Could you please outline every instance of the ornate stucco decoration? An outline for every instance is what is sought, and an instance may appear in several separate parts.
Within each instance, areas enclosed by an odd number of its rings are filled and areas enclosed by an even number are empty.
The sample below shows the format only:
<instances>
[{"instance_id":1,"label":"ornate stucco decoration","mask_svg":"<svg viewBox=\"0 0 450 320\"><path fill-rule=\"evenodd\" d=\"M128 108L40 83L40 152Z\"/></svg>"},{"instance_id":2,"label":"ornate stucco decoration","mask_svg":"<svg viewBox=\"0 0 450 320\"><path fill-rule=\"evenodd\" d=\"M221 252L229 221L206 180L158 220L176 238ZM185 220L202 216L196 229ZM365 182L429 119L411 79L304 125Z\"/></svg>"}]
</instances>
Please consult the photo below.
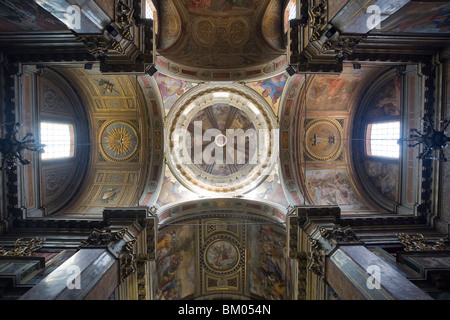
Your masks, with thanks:
<instances>
[{"instance_id":1,"label":"ornate stucco decoration","mask_svg":"<svg viewBox=\"0 0 450 320\"><path fill-rule=\"evenodd\" d=\"M108 246L112 243L118 242L124 238L127 229L123 229L115 232L109 229L104 230L94 229L89 236L88 239L82 241L81 246L82 248L87 247L99 247Z\"/></svg>"},{"instance_id":2,"label":"ornate stucco decoration","mask_svg":"<svg viewBox=\"0 0 450 320\"><path fill-rule=\"evenodd\" d=\"M309 20L311 32L310 41L317 41L321 36L327 24L328 19L327 18L327 0L323 0L308 11Z\"/></svg>"},{"instance_id":3,"label":"ornate stucco decoration","mask_svg":"<svg viewBox=\"0 0 450 320\"><path fill-rule=\"evenodd\" d=\"M100 130L99 140L101 153L108 161L126 161L131 159L135 155L139 148L139 139L137 130L131 122L123 120L112 120L104 123Z\"/></svg>"},{"instance_id":4,"label":"ornate stucco decoration","mask_svg":"<svg viewBox=\"0 0 450 320\"><path fill-rule=\"evenodd\" d=\"M319 226L314 233L309 239L308 265L308 269L312 271L322 279L325 277L325 260L339 245L352 244L362 244L362 243L354 231L349 227L334 226L330 227Z\"/></svg>"},{"instance_id":5,"label":"ornate stucco decoration","mask_svg":"<svg viewBox=\"0 0 450 320\"><path fill-rule=\"evenodd\" d=\"M315 160L324 161L333 161L341 155L343 147L343 131L342 126L338 121L331 119L317 119L308 123L305 134L305 149L307 154Z\"/></svg>"},{"instance_id":6,"label":"ornate stucco decoration","mask_svg":"<svg viewBox=\"0 0 450 320\"><path fill-rule=\"evenodd\" d=\"M337 36L327 40L322 46L320 51L325 52L331 50L335 52L337 59L343 59L346 57L351 55L354 51L359 43L364 40L365 37L355 37Z\"/></svg>"},{"instance_id":7,"label":"ornate stucco decoration","mask_svg":"<svg viewBox=\"0 0 450 320\"><path fill-rule=\"evenodd\" d=\"M119 260L120 268L120 277L122 282L130 275L136 272L137 268L136 257L134 253L137 239L134 236L130 235L127 228L124 228L117 231L113 231L109 229L102 230L98 229L94 229L86 240L82 241L80 248L84 249L95 248L105 248L114 256Z\"/></svg>"},{"instance_id":8,"label":"ornate stucco decoration","mask_svg":"<svg viewBox=\"0 0 450 320\"><path fill-rule=\"evenodd\" d=\"M349 227L337 227L335 226L330 229L329 228L321 227L318 228L321 236L325 239L336 243L347 243L360 242L360 241L355 232Z\"/></svg>"},{"instance_id":9,"label":"ornate stucco decoration","mask_svg":"<svg viewBox=\"0 0 450 320\"><path fill-rule=\"evenodd\" d=\"M123 281L130 275L136 272L137 268L136 257L134 253L134 251L136 243L136 239L134 238L126 242L122 249L122 251L120 257L120 275L121 281Z\"/></svg>"},{"instance_id":10,"label":"ornate stucco decoration","mask_svg":"<svg viewBox=\"0 0 450 320\"><path fill-rule=\"evenodd\" d=\"M141 18L143 15L145 5L144 1L138 0L126 1L116 0L114 20L104 26L101 34L92 34L86 33L80 34L76 33L76 40L83 43L90 54L100 61L100 68L102 72L122 72L145 73L148 67L154 64L154 31L153 20L145 19Z\"/></svg>"},{"instance_id":11,"label":"ornate stucco decoration","mask_svg":"<svg viewBox=\"0 0 450 320\"><path fill-rule=\"evenodd\" d=\"M81 35L76 38L78 42L83 42L90 54L97 58L104 57L106 53L110 50L114 50L118 53L123 54L124 50L122 46L119 42L112 38L106 35Z\"/></svg>"},{"instance_id":12,"label":"ornate stucco decoration","mask_svg":"<svg viewBox=\"0 0 450 320\"><path fill-rule=\"evenodd\" d=\"M445 245L445 239L443 238L437 240L432 243L426 243L432 241L427 240L422 234L411 235L403 233L396 234L401 244L405 246L404 251L430 251L449 250L450 248Z\"/></svg>"},{"instance_id":13,"label":"ornate stucco decoration","mask_svg":"<svg viewBox=\"0 0 450 320\"><path fill-rule=\"evenodd\" d=\"M310 238L309 241L310 250L308 255L308 259L307 268L313 272L321 278L323 278L325 274L325 252L320 242L316 239Z\"/></svg>"},{"instance_id":14,"label":"ornate stucco decoration","mask_svg":"<svg viewBox=\"0 0 450 320\"><path fill-rule=\"evenodd\" d=\"M14 245L14 249L8 249L10 250L0 248L0 256L31 256L33 255L35 251L39 250L42 246L41 245L45 240L46 239L36 237L28 241L24 241L23 238L20 238L15 241Z\"/></svg>"}]
</instances>

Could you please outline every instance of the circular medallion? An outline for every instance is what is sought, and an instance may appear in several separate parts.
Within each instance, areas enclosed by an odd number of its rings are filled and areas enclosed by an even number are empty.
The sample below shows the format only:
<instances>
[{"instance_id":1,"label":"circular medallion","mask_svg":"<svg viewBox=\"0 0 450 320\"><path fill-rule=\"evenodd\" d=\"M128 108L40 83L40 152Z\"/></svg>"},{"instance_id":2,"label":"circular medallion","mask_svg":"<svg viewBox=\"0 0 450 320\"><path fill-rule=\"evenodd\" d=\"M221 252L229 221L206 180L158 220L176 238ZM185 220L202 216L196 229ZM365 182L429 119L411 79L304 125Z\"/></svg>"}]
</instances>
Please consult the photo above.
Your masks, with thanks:
<instances>
[{"instance_id":1,"label":"circular medallion","mask_svg":"<svg viewBox=\"0 0 450 320\"><path fill-rule=\"evenodd\" d=\"M311 122L307 125L305 139L306 137L305 148L308 155L317 160L324 161L328 161L335 160L341 153L343 143L342 142L343 135L341 126L337 121L329 119L319 119Z\"/></svg>"},{"instance_id":2,"label":"circular medallion","mask_svg":"<svg viewBox=\"0 0 450 320\"><path fill-rule=\"evenodd\" d=\"M132 158L137 153L139 141L137 131L132 123L124 120L112 120L103 124L100 130L99 141L101 154L109 161L126 161Z\"/></svg>"},{"instance_id":3,"label":"circular medallion","mask_svg":"<svg viewBox=\"0 0 450 320\"><path fill-rule=\"evenodd\" d=\"M231 270L235 268L239 262L239 255L238 248L232 243L227 240L219 239L214 241L206 248L205 253L204 260L208 267L213 270L217 272L226 272Z\"/></svg>"},{"instance_id":4,"label":"circular medallion","mask_svg":"<svg viewBox=\"0 0 450 320\"><path fill-rule=\"evenodd\" d=\"M234 45L241 45L248 42L250 35L249 30L248 23L245 19L241 18L239 19L233 20L228 26L228 30L229 38L230 42Z\"/></svg>"},{"instance_id":5,"label":"circular medallion","mask_svg":"<svg viewBox=\"0 0 450 320\"><path fill-rule=\"evenodd\" d=\"M199 194L224 195L244 194L252 190L265 180L276 164L278 152L278 131L276 119L271 108L263 98L255 92L243 86L235 85L208 85L198 85L179 99L169 113L167 123L171 124L167 127L166 142L168 147L167 162L172 172L183 185L190 190Z\"/></svg>"},{"instance_id":6,"label":"circular medallion","mask_svg":"<svg viewBox=\"0 0 450 320\"><path fill-rule=\"evenodd\" d=\"M201 17L195 19L194 24L193 31L194 29L193 35L194 41L200 45L209 46L213 44L216 38L216 28L215 24L211 21L205 18Z\"/></svg>"}]
</instances>

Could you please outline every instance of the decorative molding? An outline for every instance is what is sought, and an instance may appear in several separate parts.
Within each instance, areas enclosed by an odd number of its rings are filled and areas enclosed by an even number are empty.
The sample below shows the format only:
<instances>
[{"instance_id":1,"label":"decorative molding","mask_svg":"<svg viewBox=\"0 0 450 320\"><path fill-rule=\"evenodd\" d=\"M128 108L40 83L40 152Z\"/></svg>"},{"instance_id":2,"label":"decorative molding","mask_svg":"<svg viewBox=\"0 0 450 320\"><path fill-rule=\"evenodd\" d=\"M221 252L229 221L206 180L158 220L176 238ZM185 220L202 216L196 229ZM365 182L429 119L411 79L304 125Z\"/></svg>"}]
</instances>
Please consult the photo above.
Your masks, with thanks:
<instances>
[{"instance_id":1,"label":"decorative molding","mask_svg":"<svg viewBox=\"0 0 450 320\"><path fill-rule=\"evenodd\" d=\"M349 227L347 227L333 226L331 229L320 226L318 229L320 233L321 236L328 241L329 241L333 242L337 244L346 243L355 243L355 242L359 243L360 241L358 237L354 231Z\"/></svg>"},{"instance_id":2,"label":"decorative molding","mask_svg":"<svg viewBox=\"0 0 450 320\"><path fill-rule=\"evenodd\" d=\"M135 24L134 17L135 13L135 9L130 8L127 4L120 0L118 0L116 8L116 24L120 27L120 32L124 38L130 41L133 41L133 36L131 28Z\"/></svg>"},{"instance_id":3,"label":"decorative molding","mask_svg":"<svg viewBox=\"0 0 450 320\"><path fill-rule=\"evenodd\" d=\"M441 238L431 244L426 242L431 242L425 238L424 235L420 234L413 235L402 233L398 233L397 237L402 245L404 245L404 251L432 251L449 250L450 248L445 245L445 238Z\"/></svg>"},{"instance_id":4,"label":"decorative molding","mask_svg":"<svg viewBox=\"0 0 450 320\"><path fill-rule=\"evenodd\" d=\"M288 215L287 218L287 228L288 250L288 257L291 258L295 258L299 255L298 249L299 217L295 215Z\"/></svg>"},{"instance_id":5,"label":"decorative molding","mask_svg":"<svg viewBox=\"0 0 450 320\"><path fill-rule=\"evenodd\" d=\"M124 50L119 42L107 36L103 35L80 35L75 39L79 42L83 42L90 54L97 58L104 58L109 50L113 50L121 54L124 54Z\"/></svg>"},{"instance_id":6,"label":"decorative molding","mask_svg":"<svg viewBox=\"0 0 450 320\"><path fill-rule=\"evenodd\" d=\"M148 290L147 285L147 277L149 276L147 270L147 265L148 259L147 261L146 257L142 257L138 256L136 259L136 272L137 276L138 296L138 300L148 300L147 294Z\"/></svg>"},{"instance_id":7,"label":"decorative molding","mask_svg":"<svg viewBox=\"0 0 450 320\"><path fill-rule=\"evenodd\" d=\"M319 40L328 23L327 15L328 11L327 0L321 0L318 4L308 10L309 24L311 31L310 41L315 41Z\"/></svg>"},{"instance_id":8,"label":"decorative molding","mask_svg":"<svg viewBox=\"0 0 450 320\"><path fill-rule=\"evenodd\" d=\"M24 219L19 221L15 221L13 226L16 228L23 228L32 229L36 228L53 229L72 229L70 230L78 229L81 233L83 229L88 230L96 229L100 229L104 227L103 221L99 220L69 220L49 219Z\"/></svg>"},{"instance_id":9,"label":"decorative molding","mask_svg":"<svg viewBox=\"0 0 450 320\"><path fill-rule=\"evenodd\" d=\"M298 294L298 300L306 300L307 288L307 272L308 260L308 256L306 252L302 252L298 254L298 286L297 290Z\"/></svg>"},{"instance_id":10,"label":"decorative molding","mask_svg":"<svg viewBox=\"0 0 450 320\"><path fill-rule=\"evenodd\" d=\"M308 254L308 259L307 268L323 279L325 274L325 253L323 248L319 241L317 239L309 238L309 242L310 250Z\"/></svg>"},{"instance_id":11,"label":"decorative molding","mask_svg":"<svg viewBox=\"0 0 450 320\"><path fill-rule=\"evenodd\" d=\"M361 226L376 226L399 225L417 225L426 224L426 220L421 215L420 217L414 216L391 216L385 217L380 216L376 217L371 217L351 218L347 217L339 219L338 223L342 226L352 226L356 227Z\"/></svg>"},{"instance_id":12,"label":"decorative molding","mask_svg":"<svg viewBox=\"0 0 450 320\"><path fill-rule=\"evenodd\" d=\"M14 249L6 250L8 249L2 249L0 246L0 256L31 256L33 255L35 251L39 250L42 246L41 245L45 240L46 239L36 237L28 241L23 241L23 238L20 238L15 241L14 245Z\"/></svg>"},{"instance_id":13,"label":"decorative molding","mask_svg":"<svg viewBox=\"0 0 450 320\"><path fill-rule=\"evenodd\" d=\"M352 54L355 50L359 43L365 39L365 37L357 37L337 36L339 37L329 39L323 44L321 49L322 53L326 51L333 50L336 55L338 59L344 59Z\"/></svg>"},{"instance_id":14,"label":"decorative molding","mask_svg":"<svg viewBox=\"0 0 450 320\"><path fill-rule=\"evenodd\" d=\"M112 244L118 242L123 239L127 231L125 228L115 232L108 228L104 230L94 229L89 236L87 240L82 240L81 248L96 247L96 248L101 247L108 247Z\"/></svg>"},{"instance_id":15,"label":"decorative molding","mask_svg":"<svg viewBox=\"0 0 450 320\"><path fill-rule=\"evenodd\" d=\"M57 170L45 173L45 195L50 196L54 194L60 190L61 188L66 182L69 176L70 170L66 169L60 169L62 170Z\"/></svg>"},{"instance_id":16,"label":"decorative molding","mask_svg":"<svg viewBox=\"0 0 450 320\"><path fill-rule=\"evenodd\" d=\"M120 277L122 282L129 276L134 273L136 272L137 268L136 261L136 257L134 253L135 246L137 241L136 238L132 238L131 240L126 242L122 249L120 256Z\"/></svg>"}]
</instances>

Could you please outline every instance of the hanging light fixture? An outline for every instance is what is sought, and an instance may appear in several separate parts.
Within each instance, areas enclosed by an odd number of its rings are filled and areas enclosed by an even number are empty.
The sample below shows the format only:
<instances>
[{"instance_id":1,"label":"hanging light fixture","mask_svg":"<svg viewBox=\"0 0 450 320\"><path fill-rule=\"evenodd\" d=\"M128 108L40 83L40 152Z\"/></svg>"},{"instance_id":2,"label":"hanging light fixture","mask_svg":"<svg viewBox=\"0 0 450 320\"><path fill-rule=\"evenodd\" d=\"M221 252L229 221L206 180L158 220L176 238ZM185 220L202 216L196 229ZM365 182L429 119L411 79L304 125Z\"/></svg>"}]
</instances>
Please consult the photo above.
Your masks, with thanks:
<instances>
[{"instance_id":1,"label":"hanging light fixture","mask_svg":"<svg viewBox=\"0 0 450 320\"><path fill-rule=\"evenodd\" d=\"M409 138L412 143L407 146L411 148L420 145L422 146L422 150L418 156L419 159L426 160L424 159L437 160L445 162L447 161L445 156L444 151L450 139L445 131L449 124L450 124L450 120L442 120L442 129L439 131L434 128L434 122L428 115L423 118L424 123L423 124L422 132L414 128L410 129L410 134Z\"/></svg>"},{"instance_id":2,"label":"hanging light fixture","mask_svg":"<svg viewBox=\"0 0 450 320\"><path fill-rule=\"evenodd\" d=\"M4 126L11 126L10 131L9 129L5 135L5 138L0 138L0 151L2 158L0 170L6 169L10 169L16 166L18 160L22 165L27 165L31 162L27 159L25 159L22 153L26 150L37 152L43 152L45 145L37 143L36 139L32 139L33 135L32 133L27 133L24 138L21 139L17 138L18 132L17 127L21 124L17 123L12 124L7 124Z\"/></svg>"}]
</instances>

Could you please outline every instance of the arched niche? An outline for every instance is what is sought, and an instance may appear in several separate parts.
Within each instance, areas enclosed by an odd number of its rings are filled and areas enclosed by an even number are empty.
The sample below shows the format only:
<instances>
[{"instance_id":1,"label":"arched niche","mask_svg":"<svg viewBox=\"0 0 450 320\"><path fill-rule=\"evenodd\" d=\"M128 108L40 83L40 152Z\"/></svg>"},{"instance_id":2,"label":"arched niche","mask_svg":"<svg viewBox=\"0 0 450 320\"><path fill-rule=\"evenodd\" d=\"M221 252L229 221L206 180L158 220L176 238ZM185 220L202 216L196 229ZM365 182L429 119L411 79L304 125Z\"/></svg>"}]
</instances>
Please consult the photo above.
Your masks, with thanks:
<instances>
[{"instance_id":1,"label":"arched niche","mask_svg":"<svg viewBox=\"0 0 450 320\"><path fill-rule=\"evenodd\" d=\"M290 299L294 290L291 286L292 273L291 262L287 256L286 242L285 213L283 209L255 201L229 198L217 198L185 202L158 211L159 224L154 279L154 296L156 300L175 299L222 299L227 296L236 299Z\"/></svg>"},{"instance_id":2,"label":"arched niche","mask_svg":"<svg viewBox=\"0 0 450 320\"><path fill-rule=\"evenodd\" d=\"M20 169L20 174L27 183L21 186L21 201L27 216L38 216L55 214L70 204L79 190L85 178L86 169L89 164L89 123L84 104L69 79L59 72L49 67L42 69L36 69L32 66L27 66L24 73L22 90L23 98L21 102L20 118L27 128L31 129L37 139L41 142L41 123L62 124L69 126L71 131L71 141L63 144L70 144L71 153L67 158L45 159L45 153L41 155L30 155L33 161L30 165Z\"/></svg>"},{"instance_id":3,"label":"arched niche","mask_svg":"<svg viewBox=\"0 0 450 320\"><path fill-rule=\"evenodd\" d=\"M61 216L100 218L105 207L146 205L151 206L154 194L158 193L158 185L163 169L163 125L162 110L153 86L151 79L144 76L118 75L101 74L96 63L91 70L87 70L77 65L62 66L58 69L71 81L87 107L87 114L90 136L88 144L90 148L89 157L90 161L85 177L85 182L70 205L58 214ZM121 135L125 143L119 143Z\"/></svg>"},{"instance_id":4,"label":"arched niche","mask_svg":"<svg viewBox=\"0 0 450 320\"><path fill-rule=\"evenodd\" d=\"M352 153L352 167L360 189L374 205L384 211L391 212L395 211L395 207L400 201L401 158L402 154L402 146L397 144L399 152L398 157L388 157L386 151L384 155L370 150L375 151L375 142L379 144L380 148L391 142L393 136L389 137L381 136L376 140L373 130L378 125L401 124L402 106L402 79L395 68L386 71L377 78L373 82L366 90L360 101L353 120L351 147ZM401 134L400 128L397 133Z\"/></svg>"}]
</instances>

